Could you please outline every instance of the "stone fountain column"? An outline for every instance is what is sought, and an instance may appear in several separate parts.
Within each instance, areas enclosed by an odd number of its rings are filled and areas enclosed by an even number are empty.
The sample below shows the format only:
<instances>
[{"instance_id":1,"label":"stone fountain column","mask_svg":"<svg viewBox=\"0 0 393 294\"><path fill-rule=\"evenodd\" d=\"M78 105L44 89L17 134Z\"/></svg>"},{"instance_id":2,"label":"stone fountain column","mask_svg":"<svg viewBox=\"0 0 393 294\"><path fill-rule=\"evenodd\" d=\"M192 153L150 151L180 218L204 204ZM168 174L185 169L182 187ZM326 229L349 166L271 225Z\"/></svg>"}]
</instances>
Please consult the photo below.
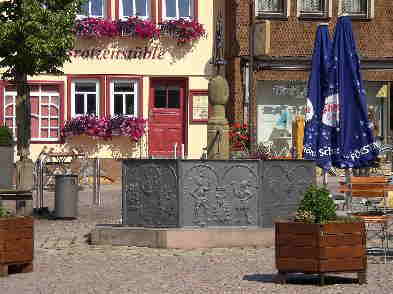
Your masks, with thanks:
<instances>
[{"instance_id":1,"label":"stone fountain column","mask_svg":"<svg viewBox=\"0 0 393 294\"><path fill-rule=\"evenodd\" d=\"M218 75L211 79L208 86L209 100L210 104L212 107L211 116L210 113L207 126L207 148L208 146L207 155L208 159L218 159L225 160L229 159L229 125L226 116L226 106L229 96L229 87L225 77Z\"/></svg>"}]
</instances>

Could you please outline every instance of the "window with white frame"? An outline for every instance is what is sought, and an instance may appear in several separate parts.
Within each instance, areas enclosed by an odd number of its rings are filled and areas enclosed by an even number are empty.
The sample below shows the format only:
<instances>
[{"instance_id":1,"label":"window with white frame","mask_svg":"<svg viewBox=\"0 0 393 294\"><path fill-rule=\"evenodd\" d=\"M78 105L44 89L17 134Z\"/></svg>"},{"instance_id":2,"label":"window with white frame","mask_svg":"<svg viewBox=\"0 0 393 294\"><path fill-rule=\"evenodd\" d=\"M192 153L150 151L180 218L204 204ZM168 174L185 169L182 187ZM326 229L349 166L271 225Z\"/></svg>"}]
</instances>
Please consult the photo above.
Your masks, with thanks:
<instances>
[{"instance_id":1,"label":"window with white frame","mask_svg":"<svg viewBox=\"0 0 393 294\"><path fill-rule=\"evenodd\" d=\"M31 122L31 141L57 141L59 137L60 121L60 97L59 90L57 85L30 85ZM15 86L6 86L4 92L4 121L6 125L12 129L14 136L16 136L17 127L16 126L16 114L15 103L17 94Z\"/></svg>"},{"instance_id":2,"label":"window with white frame","mask_svg":"<svg viewBox=\"0 0 393 294\"><path fill-rule=\"evenodd\" d=\"M72 117L79 116L77 115L92 114L98 116L99 112L99 80L74 80L71 85L71 113Z\"/></svg>"},{"instance_id":3,"label":"window with white frame","mask_svg":"<svg viewBox=\"0 0 393 294\"><path fill-rule=\"evenodd\" d=\"M370 18L372 17L374 0L341 0L340 5L341 3L341 14L346 14L354 18Z\"/></svg>"},{"instance_id":4,"label":"window with white frame","mask_svg":"<svg viewBox=\"0 0 393 294\"><path fill-rule=\"evenodd\" d=\"M110 91L111 95L110 102L110 111L112 116L117 115L124 115L137 116L138 104L138 82L135 80L113 80L110 84Z\"/></svg>"},{"instance_id":5,"label":"window with white frame","mask_svg":"<svg viewBox=\"0 0 393 294\"><path fill-rule=\"evenodd\" d=\"M324 18L329 17L329 0L298 0L298 15L299 17L308 18Z\"/></svg>"},{"instance_id":6,"label":"window with white frame","mask_svg":"<svg viewBox=\"0 0 393 294\"><path fill-rule=\"evenodd\" d=\"M79 16L80 18L85 17L97 17L104 18L105 16L105 0L86 0L82 6L81 11Z\"/></svg>"},{"instance_id":7,"label":"window with white frame","mask_svg":"<svg viewBox=\"0 0 393 294\"><path fill-rule=\"evenodd\" d=\"M120 17L123 18L137 16L141 18L148 18L150 15L150 0L120 0L119 3Z\"/></svg>"},{"instance_id":8,"label":"window with white frame","mask_svg":"<svg viewBox=\"0 0 393 294\"><path fill-rule=\"evenodd\" d=\"M288 0L255 0L255 12L257 17L263 17L272 18L276 17L278 18L283 17L287 17L288 15Z\"/></svg>"},{"instance_id":9,"label":"window with white frame","mask_svg":"<svg viewBox=\"0 0 393 294\"><path fill-rule=\"evenodd\" d=\"M167 19L189 18L195 17L194 16L194 0L163 0L164 5L163 10L164 8L164 12L163 14L166 20Z\"/></svg>"}]
</instances>

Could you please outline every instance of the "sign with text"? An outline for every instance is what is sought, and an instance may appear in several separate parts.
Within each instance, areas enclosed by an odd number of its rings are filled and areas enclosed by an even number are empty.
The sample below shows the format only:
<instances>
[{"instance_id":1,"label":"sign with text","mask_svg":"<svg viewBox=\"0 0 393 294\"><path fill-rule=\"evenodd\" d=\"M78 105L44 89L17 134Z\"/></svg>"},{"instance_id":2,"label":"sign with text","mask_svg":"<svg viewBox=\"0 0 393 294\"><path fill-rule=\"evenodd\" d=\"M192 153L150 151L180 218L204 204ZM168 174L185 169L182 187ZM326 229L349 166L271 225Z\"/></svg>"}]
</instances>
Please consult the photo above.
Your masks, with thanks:
<instances>
[{"instance_id":1,"label":"sign with text","mask_svg":"<svg viewBox=\"0 0 393 294\"><path fill-rule=\"evenodd\" d=\"M190 103L190 114L191 122L200 122L204 123L208 121L209 109L208 92L205 90L191 90L190 93L191 100Z\"/></svg>"},{"instance_id":2,"label":"sign with text","mask_svg":"<svg viewBox=\"0 0 393 294\"><path fill-rule=\"evenodd\" d=\"M146 47L122 48L102 48L98 47L80 48L82 49L76 48L70 51L69 52L69 56L76 58L91 59L103 60L110 59L112 60L121 59L129 60L134 59L157 59L159 60L163 58L167 50L158 46L144 46Z\"/></svg>"}]
</instances>

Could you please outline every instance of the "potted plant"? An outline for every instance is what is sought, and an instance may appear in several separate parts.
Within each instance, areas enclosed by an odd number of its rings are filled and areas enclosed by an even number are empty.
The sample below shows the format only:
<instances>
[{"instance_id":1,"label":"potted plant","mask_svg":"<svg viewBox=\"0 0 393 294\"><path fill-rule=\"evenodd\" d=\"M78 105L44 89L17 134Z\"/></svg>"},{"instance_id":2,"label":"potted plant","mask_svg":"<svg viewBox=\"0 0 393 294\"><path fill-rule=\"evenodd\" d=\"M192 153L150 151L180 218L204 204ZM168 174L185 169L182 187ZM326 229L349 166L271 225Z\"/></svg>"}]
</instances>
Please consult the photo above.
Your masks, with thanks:
<instances>
[{"instance_id":1,"label":"potted plant","mask_svg":"<svg viewBox=\"0 0 393 294\"><path fill-rule=\"evenodd\" d=\"M331 198L328 190L324 187L310 186L307 190L299 206L294 221L281 221L275 223L275 244L276 266L278 270L278 282L285 282L287 273L292 273L319 274L321 278L321 285L324 285L324 275L327 273L338 272L355 272L358 276L358 280L360 284L366 283L367 258L366 253L366 237L365 224L359 219L352 217L337 217L335 203Z\"/></svg>"},{"instance_id":2,"label":"potted plant","mask_svg":"<svg viewBox=\"0 0 393 294\"><path fill-rule=\"evenodd\" d=\"M33 253L34 249L33 226L33 218L27 216L19 217L11 215L10 212L0 205L0 277L8 275L9 271L20 272L24 273L33 271Z\"/></svg>"},{"instance_id":3,"label":"potted plant","mask_svg":"<svg viewBox=\"0 0 393 294\"><path fill-rule=\"evenodd\" d=\"M5 126L0 126L0 171L1 175L0 180L0 188L11 188L12 182L14 171L14 143L12 131L8 127L4 125Z\"/></svg>"},{"instance_id":4,"label":"potted plant","mask_svg":"<svg viewBox=\"0 0 393 294\"><path fill-rule=\"evenodd\" d=\"M249 149L249 142L250 144L248 129L247 124L235 123L234 124L230 126L229 134L229 138L232 152L233 151L248 151Z\"/></svg>"}]
</instances>

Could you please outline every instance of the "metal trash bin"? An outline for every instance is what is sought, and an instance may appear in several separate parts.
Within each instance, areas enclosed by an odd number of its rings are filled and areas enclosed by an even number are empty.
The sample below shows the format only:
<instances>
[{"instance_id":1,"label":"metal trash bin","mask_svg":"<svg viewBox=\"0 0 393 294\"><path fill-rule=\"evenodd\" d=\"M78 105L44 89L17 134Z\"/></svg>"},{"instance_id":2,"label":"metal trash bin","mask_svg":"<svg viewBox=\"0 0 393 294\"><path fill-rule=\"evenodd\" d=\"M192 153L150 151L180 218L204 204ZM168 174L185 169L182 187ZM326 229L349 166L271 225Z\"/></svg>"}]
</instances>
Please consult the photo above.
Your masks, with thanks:
<instances>
[{"instance_id":1,"label":"metal trash bin","mask_svg":"<svg viewBox=\"0 0 393 294\"><path fill-rule=\"evenodd\" d=\"M55 218L76 218L78 214L78 175L67 174L69 175L55 175Z\"/></svg>"}]
</instances>

